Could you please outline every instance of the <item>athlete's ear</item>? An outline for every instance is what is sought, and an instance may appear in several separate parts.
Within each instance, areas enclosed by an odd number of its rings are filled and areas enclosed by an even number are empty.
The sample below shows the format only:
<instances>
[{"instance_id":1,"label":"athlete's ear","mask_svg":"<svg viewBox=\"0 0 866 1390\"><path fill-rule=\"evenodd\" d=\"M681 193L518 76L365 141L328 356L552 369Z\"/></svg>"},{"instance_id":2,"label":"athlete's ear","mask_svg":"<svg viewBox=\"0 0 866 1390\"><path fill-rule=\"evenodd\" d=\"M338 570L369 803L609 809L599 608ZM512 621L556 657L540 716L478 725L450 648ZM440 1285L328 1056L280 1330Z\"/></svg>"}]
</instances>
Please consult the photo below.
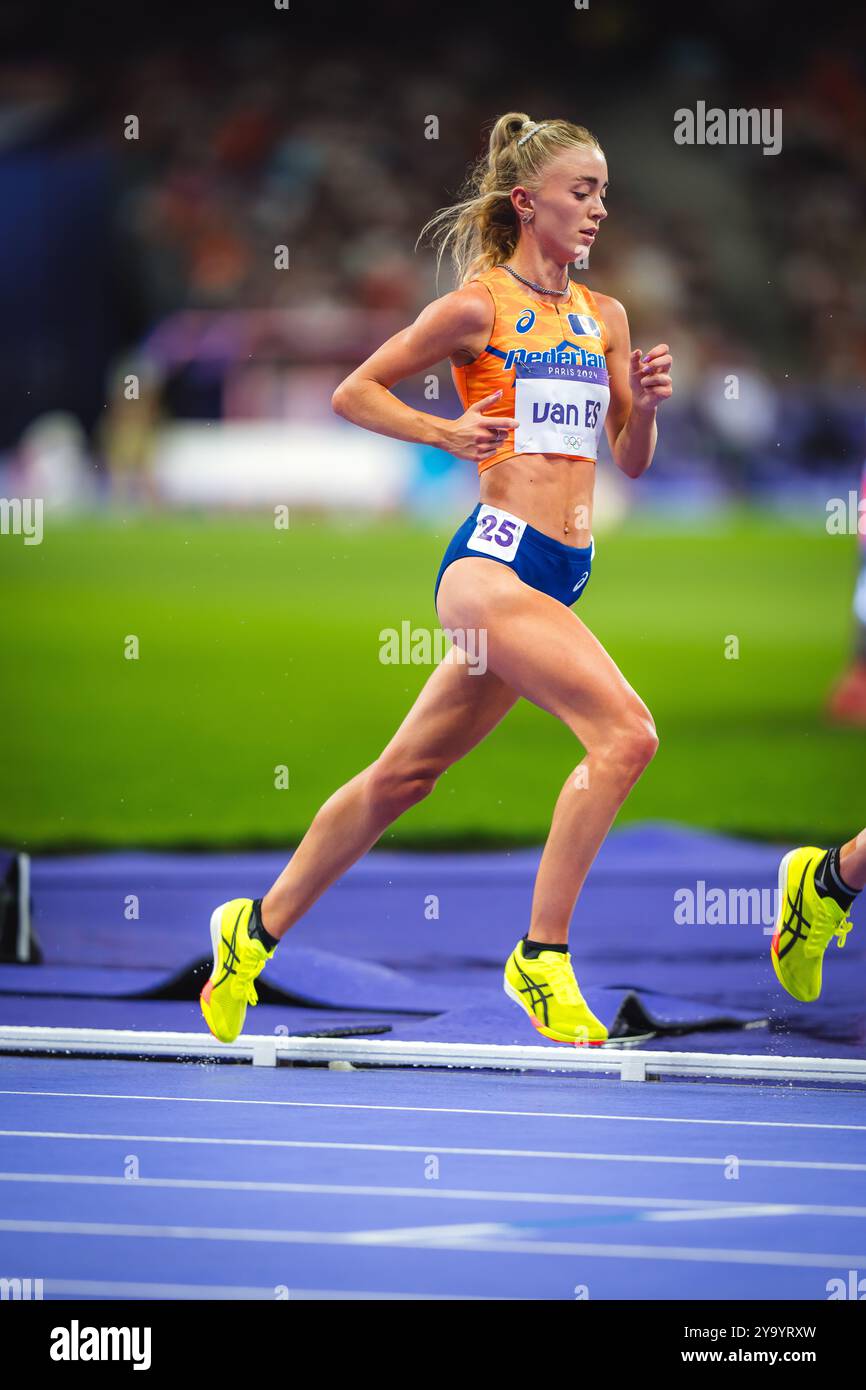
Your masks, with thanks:
<instances>
[{"instance_id":1,"label":"athlete's ear","mask_svg":"<svg viewBox=\"0 0 866 1390\"><path fill-rule=\"evenodd\" d=\"M532 219L534 211L531 205L528 201L528 190L521 186L516 186L512 191L512 204L521 222L525 223Z\"/></svg>"}]
</instances>

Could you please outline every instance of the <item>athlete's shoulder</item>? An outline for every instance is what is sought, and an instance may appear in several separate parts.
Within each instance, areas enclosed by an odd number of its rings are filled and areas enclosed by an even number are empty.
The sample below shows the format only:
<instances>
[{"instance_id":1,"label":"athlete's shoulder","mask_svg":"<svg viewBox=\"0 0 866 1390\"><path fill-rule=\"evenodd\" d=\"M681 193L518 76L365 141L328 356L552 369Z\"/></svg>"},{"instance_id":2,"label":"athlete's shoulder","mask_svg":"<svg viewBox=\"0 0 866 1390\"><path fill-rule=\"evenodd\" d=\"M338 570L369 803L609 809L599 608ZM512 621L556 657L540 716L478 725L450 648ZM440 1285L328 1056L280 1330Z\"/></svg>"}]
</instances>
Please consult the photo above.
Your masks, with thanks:
<instances>
[{"instance_id":1,"label":"athlete's shoulder","mask_svg":"<svg viewBox=\"0 0 866 1390\"><path fill-rule=\"evenodd\" d=\"M598 291L590 291L598 304L602 311L610 311L624 316L626 313L624 306L619 300L611 296Z\"/></svg>"},{"instance_id":2,"label":"athlete's shoulder","mask_svg":"<svg viewBox=\"0 0 866 1390\"><path fill-rule=\"evenodd\" d=\"M609 295L598 292L590 291L607 331L607 344L608 348L620 341L628 341L629 328L626 310L619 300Z\"/></svg>"},{"instance_id":3,"label":"athlete's shoulder","mask_svg":"<svg viewBox=\"0 0 866 1390\"><path fill-rule=\"evenodd\" d=\"M601 292L591 291L592 296L595 300L602 315L608 322L627 323L627 315L623 304L617 299Z\"/></svg>"},{"instance_id":4,"label":"athlete's shoulder","mask_svg":"<svg viewBox=\"0 0 866 1390\"><path fill-rule=\"evenodd\" d=\"M474 278L448 296L454 301L454 313L465 317L466 321L480 328L491 323L495 309L495 301L492 294L487 272Z\"/></svg>"},{"instance_id":5,"label":"athlete's shoulder","mask_svg":"<svg viewBox=\"0 0 866 1390\"><path fill-rule=\"evenodd\" d=\"M461 287L449 292L428 304L419 316L418 325L423 328L435 328L436 333L446 333L457 347L480 336L486 338L492 326L495 315L495 303L481 280L474 280Z\"/></svg>"}]
</instances>

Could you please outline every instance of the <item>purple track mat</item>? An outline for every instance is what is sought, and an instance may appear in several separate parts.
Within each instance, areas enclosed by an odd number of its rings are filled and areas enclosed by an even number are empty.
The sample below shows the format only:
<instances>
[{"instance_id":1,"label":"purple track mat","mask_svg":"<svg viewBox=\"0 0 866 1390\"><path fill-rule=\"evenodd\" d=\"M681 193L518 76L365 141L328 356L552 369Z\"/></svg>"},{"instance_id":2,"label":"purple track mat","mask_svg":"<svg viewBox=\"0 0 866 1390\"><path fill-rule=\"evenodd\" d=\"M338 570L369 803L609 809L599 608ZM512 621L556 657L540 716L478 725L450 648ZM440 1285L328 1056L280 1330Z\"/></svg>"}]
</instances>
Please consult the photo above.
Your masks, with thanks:
<instances>
[{"instance_id":1,"label":"purple track mat","mask_svg":"<svg viewBox=\"0 0 866 1390\"><path fill-rule=\"evenodd\" d=\"M609 1027L628 999L659 1037L690 1036L690 1047L704 1047L702 1035L725 1039L723 1049L866 1056L865 954L856 929L864 914L860 901L852 913L855 929L842 952L831 946L827 953L823 997L816 1005L798 1005L779 988L768 957L779 858L789 846L768 846L655 822L612 832L596 860L574 915L571 950L585 998ZM527 1023L501 993L502 964L527 925L539 849L470 855L373 852L346 874L293 930L263 977L262 999L296 1014L301 1007L342 1011L361 1020L373 1014L392 1015L394 1037L525 1043ZM225 855L115 854L36 859L33 864L34 925L46 960L42 966L0 966L0 1013L9 1023L10 996L53 996L51 1008L89 996L105 1001L160 994L194 998L210 966L209 915L227 897L262 894L282 867L285 857L271 853Z\"/></svg>"}]
</instances>

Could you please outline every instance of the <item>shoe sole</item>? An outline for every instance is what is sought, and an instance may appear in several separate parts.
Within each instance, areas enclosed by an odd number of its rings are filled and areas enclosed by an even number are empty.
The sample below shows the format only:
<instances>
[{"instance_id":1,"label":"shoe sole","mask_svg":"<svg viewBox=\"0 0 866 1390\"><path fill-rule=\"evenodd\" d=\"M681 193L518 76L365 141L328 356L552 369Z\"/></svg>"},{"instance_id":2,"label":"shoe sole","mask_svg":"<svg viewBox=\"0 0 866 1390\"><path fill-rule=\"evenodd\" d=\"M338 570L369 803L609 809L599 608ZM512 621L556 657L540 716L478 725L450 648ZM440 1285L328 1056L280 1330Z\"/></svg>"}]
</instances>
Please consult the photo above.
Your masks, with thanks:
<instances>
[{"instance_id":1,"label":"shoe sole","mask_svg":"<svg viewBox=\"0 0 866 1390\"><path fill-rule=\"evenodd\" d=\"M820 996L821 991L820 986L817 995L805 997L795 993L784 980L777 953L773 946L780 941L781 928L783 924L786 900L787 876L788 865L797 851L793 849L785 855L780 863L778 877L779 903L779 910L770 947L771 962L778 980L784 990L797 1001L806 1003L813 1002Z\"/></svg>"},{"instance_id":2,"label":"shoe sole","mask_svg":"<svg viewBox=\"0 0 866 1390\"><path fill-rule=\"evenodd\" d=\"M527 1016L535 1029L550 1040L577 1047L588 1046L604 1046L607 1039L590 1039L580 1040L563 1036L543 1027L534 1015L528 1008L519 994L506 977L503 981L504 992Z\"/></svg>"}]
</instances>

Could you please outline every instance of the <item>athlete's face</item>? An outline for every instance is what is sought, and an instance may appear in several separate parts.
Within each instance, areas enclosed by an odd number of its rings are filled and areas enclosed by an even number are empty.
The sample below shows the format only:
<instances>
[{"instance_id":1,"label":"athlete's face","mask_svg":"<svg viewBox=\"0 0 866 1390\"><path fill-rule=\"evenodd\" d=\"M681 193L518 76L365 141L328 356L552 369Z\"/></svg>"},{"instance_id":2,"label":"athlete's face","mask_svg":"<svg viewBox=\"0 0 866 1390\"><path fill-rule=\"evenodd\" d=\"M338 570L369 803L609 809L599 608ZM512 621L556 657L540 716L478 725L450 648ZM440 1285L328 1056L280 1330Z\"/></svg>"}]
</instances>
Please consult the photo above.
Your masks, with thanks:
<instances>
[{"instance_id":1,"label":"athlete's face","mask_svg":"<svg viewBox=\"0 0 866 1390\"><path fill-rule=\"evenodd\" d=\"M607 193L608 173L604 156L594 147L577 147L563 151L549 162L544 171L540 187L534 194L528 192L525 206L534 208L534 217L531 224L537 238L555 258L565 263L573 260L594 243L602 222L608 216L603 200Z\"/></svg>"}]
</instances>

